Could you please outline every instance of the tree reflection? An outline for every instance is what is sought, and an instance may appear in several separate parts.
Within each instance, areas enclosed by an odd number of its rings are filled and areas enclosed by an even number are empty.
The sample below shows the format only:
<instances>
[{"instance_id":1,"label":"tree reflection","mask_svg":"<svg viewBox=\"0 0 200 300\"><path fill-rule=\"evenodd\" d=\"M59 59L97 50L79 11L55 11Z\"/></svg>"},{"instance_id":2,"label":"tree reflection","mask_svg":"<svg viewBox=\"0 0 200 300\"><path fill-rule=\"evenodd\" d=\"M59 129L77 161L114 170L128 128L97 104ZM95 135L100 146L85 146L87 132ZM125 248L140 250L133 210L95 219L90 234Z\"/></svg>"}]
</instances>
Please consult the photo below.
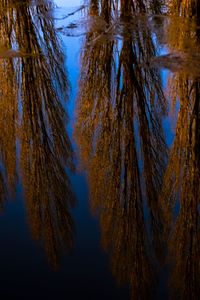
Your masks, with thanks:
<instances>
[{"instance_id":1,"label":"tree reflection","mask_svg":"<svg viewBox=\"0 0 200 300\"><path fill-rule=\"evenodd\" d=\"M199 18L200 16L200 5L199 1L195 0L180 0L176 1L174 0L170 0L168 4L169 6L170 12L174 14L175 13L176 13L180 15L186 17L194 17L194 16Z\"/></svg>"},{"instance_id":2,"label":"tree reflection","mask_svg":"<svg viewBox=\"0 0 200 300\"><path fill-rule=\"evenodd\" d=\"M169 242L170 254L174 261L173 272L171 283L177 299L197 299L199 295L199 283L200 273L199 262L200 253L199 208L199 184L200 176L199 172L200 168L199 145L199 135L200 131L199 120L199 106L200 84L196 81L190 80L182 74L178 82L177 96L180 97L180 109L178 115L176 133L164 182L164 199L167 203L168 211L168 215L171 214L170 220L173 213L172 209L178 200L180 201L180 209L176 208L175 214L177 217L171 233Z\"/></svg>"},{"instance_id":3,"label":"tree reflection","mask_svg":"<svg viewBox=\"0 0 200 300\"><path fill-rule=\"evenodd\" d=\"M20 3L13 1L2 1L1 6L1 37L3 46L9 49L19 48L22 57L13 59L9 58L2 61L3 75L0 82L2 87L1 102L2 108L0 113L1 139L1 147L6 155L2 162L10 177L10 181L14 182L13 178L16 171L16 138L19 138L20 166L29 220L34 238L43 242L50 262L56 267L61 250L67 250L71 248L73 241L73 224L69 209L73 203L74 199L65 167L73 168L72 159L73 155L71 145L65 128L66 124L66 115L62 103L67 96L68 84L64 67L64 59L51 14L52 3L47 1L31 3L27 1ZM14 158L9 157L7 153Z\"/></svg>"},{"instance_id":4,"label":"tree reflection","mask_svg":"<svg viewBox=\"0 0 200 300\"><path fill-rule=\"evenodd\" d=\"M13 71L12 65L9 61L1 62L0 69L1 74L0 83L1 88L0 99L0 129L1 127L0 136L0 155L1 159L0 174L0 196L1 206L2 206L8 191L15 192L16 170L16 143L15 145L16 137L16 131L15 120L17 111L15 99L14 98L16 95L15 83L12 77ZM4 77L6 73L8 76ZM6 168L3 167L6 166Z\"/></svg>"},{"instance_id":5,"label":"tree reflection","mask_svg":"<svg viewBox=\"0 0 200 300\"><path fill-rule=\"evenodd\" d=\"M171 105L175 107L178 98L180 105L178 113L175 139L172 146L169 162L166 173L163 186L163 199L166 204L166 213L168 221L174 219L169 237L169 258L172 263L172 271L171 286L173 289L173 297L176 299L198 299L200 292L200 266L199 262L200 254L200 224L199 207L200 203L199 194L200 170L200 156L199 152L200 130L200 108L199 104L200 96L200 86L199 79L194 74L190 75L186 72L182 72L177 74L172 75L169 86L171 93ZM193 49L199 49L198 38L197 40L198 32L194 28L190 19L185 21L184 28L181 35L176 30L170 40L169 45L172 50L185 51L185 41L187 40L188 44L193 45Z\"/></svg>"},{"instance_id":6,"label":"tree reflection","mask_svg":"<svg viewBox=\"0 0 200 300\"><path fill-rule=\"evenodd\" d=\"M106 14L103 4L96 1L90 1L90 31L87 35L82 55L82 64L79 94L77 108L77 120L75 135L80 149L80 153L83 166L88 170L91 203L93 211L99 213L102 233L102 242L105 248L110 251L112 259L112 269L119 283L129 282L131 289L132 299L149 299L154 285L154 276L153 261L162 259L162 214L158 199L158 195L161 188L163 174L167 157L167 149L164 139L161 123L161 119L166 111L166 103L161 87L160 75L156 70L143 67L155 53L155 48L150 31L140 18L132 30L131 23L133 14L132 1L121 1L120 43L111 34L103 35L97 29L95 20L99 18L105 22L107 28L111 28L113 11L111 5L106 6ZM146 225L146 214L149 216L151 226ZM97 37L101 34L101 40Z\"/></svg>"},{"instance_id":7,"label":"tree reflection","mask_svg":"<svg viewBox=\"0 0 200 300\"><path fill-rule=\"evenodd\" d=\"M187 86L182 85L181 103L181 107L179 112L176 132L176 136L170 157L170 161L165 184L171 192L169 199L175 201L177 196L180 201L180 208L170 243L170 248L175 259L175 263L172 280L175 290L181 294L176 297L179 299L197 299L199 295L199 277L200 273L199 262L200 253L199 210L199 169L200 171L199 158L199 100L200 84L188 80Z\"/></svg>"},{"instance_id":8,"label":"tree reflection","mask_svg":"<svg viewBox=\"0 0 200 300\"><path fill-rule=\"evenodd\" d=\"M1 160L0 167L0 198L1 206L2 208L4 200L8 197L7 193L11 191L10 196L14 196L15 192L16 172L16 136L17 128L16 124L17 116L17 104L16 100L17 94L16 81L16 77L14 73L14 68L12 60L8 59L5 60L1 59L0 62L0 104L0 160ZM6 32L10 32L10 28L8 29L8 23L6 22L4 22L5 9L5 5L0 4L0 9L0 50L1 52L8 48L10 43L10 35ZM7 24L6 28L5 23Z\"/></svg>"}]
</instances>

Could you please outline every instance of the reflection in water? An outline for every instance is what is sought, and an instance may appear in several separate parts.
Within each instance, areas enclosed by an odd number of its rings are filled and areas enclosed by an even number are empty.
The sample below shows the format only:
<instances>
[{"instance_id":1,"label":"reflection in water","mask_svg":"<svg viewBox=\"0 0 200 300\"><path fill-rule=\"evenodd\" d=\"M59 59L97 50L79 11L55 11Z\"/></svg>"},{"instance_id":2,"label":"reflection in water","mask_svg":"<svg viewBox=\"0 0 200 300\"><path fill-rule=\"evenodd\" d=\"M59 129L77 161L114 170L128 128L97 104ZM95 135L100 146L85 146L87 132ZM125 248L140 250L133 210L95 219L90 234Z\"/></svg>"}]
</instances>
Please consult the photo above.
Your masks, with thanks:
<instances>
[{"instance_id":1,"label":"reflection in water","mask_svg":"<svg viewBox=\"0 0 200 300\"><path fill-rule=\"evenodd\" d=\"M165 18L162 14L162 0L149 0L90 0L88 6L83 6L89 17L85 23L87 32L82 50L80 86L77 102L77 120L75 128L75 137L80 149L81 163L87 170L92 211L99 216L102 235L102 245L111 257L112 271L119 284L126 284L130 285L131 299L148 299L158 297L155 293L158 276L167 269L169 276L170 298L181 299L198 299L200 292L200 223L200 205L199 201L200 161L199 147L200 133L200 97L199 66L196 62L200 61L199 1L191 0L169 1L169 12L172 16ZM2 209L6 198L15 198L18 176L22 182L28 217L33 237L43 243L49 259L53 266L57 267L59 257L63 250L70 250L73 244L73 222L69 211L74 199L65 167L73 170L73 153L66 129L66 114L63 107L64 98L68 98L68 83L64 67L64 59L52 15L53 3L49 1L7 1L0 4L0 203ZM167 84L170 107L177 120L174 140L170 152L164 138L163 121L167 114L168 104L163 93L161 76L158 67L164 67L176 73L167 72L168 79ZM156 43L167 46L168 54L157 57ZM160 287L167 279L165 273L160 282ZM77 28L79 23L71 23L71 27ZM157 14L153 17L146 17L148 13ZM64 32L63 26L59 31Z\"/></svg>"},{"instance_id":2,"label":"reflection in water","mask_svg":"<svg viewBox=\"0 0 200 300\"><path fill-rule=\"evenodd\" d=\"M169 5L169 12L174 14L175 13L181 16L188 17L194 17L194 16L199 18L200 16L200 5L199 1L195 0L179 0L177 1L173 0L169 0L168 7Z\"/></svg>"},{"instance_id":3,"label":"reflection in water","mask_svg":"<svg viewBox=\"0 0 200 300\"><path fill-rule=\"evenodd\" d=\"M12 1L2 1L0 10L1 18L0 29L0 43L4 49L19 49L18 53L24 53L21 57L13 59L9 57L0 61L1 74L0 83L1 87L0 102L0 125L1 169L0 184L2 201L5 183L7 182L8 190L14 191L16 187L17 161L16 156L19 149L19 166L25 195L28 217L34 238L43 242L50 262L56 267L61 250L71 248L73 241L73 223L70 215L69 208L74 202L69 180L65 170L65 166L72 168L72 148L65 127L66 116L61 102L63 97L67 98L68 84L64 67L64 59L51 16L52 2L40 1L30 4L29 0L22 3Z\"/></svg>"},{"instance_id":4,"label":"reflection in water","mask_svg":"<svg viewBox=\"0 0 200 300\"><path fill-rule=\"evenodd\" d=\"M165 143L161 124L161 120L166 111L166 102L161 87L161 79L157 70L141 67L156 53L155 48L150 30L139 23L130 34L125 16L131 18L134 11L132 1L121 1L121 17L123 21L120 26L121 38L120 43L111 36L102 43L97 37L99 33L93 21L100 17L106 23L109 29L112 25L111 15L115 14L109 1L102 1L100 7L98 1L90 1L90 12L91 19L90 30L86 37L82 55L82 64L79 94L77 108L77 120L75 135L79 145L83 165L88 171L91 203L93 211L98 212L101 224L103 247L111 252L113 273L120 283L130 283L132 299L149 299L152 294L156 278L154 262L158 267L158 262L162 263L163 247L162 236L163 232L162 213L158 198L167 159L167 147ZM141 5L137 10L142 12L145 6Z\"/></svg>"},{"instance_id":5,"label":"reflection in water","mask_svg":"<svg viewBox=\"0 0 200 300\"><path fill-rule=\"evenodd\" d=\"M175 141L172 147L169 162L164 183L164 199L173 207L178 199L180 202L180 210L170 236L169 246L174 259L173 275L171 280L173 288L178 292L177 299L199 299L199 288L200 268L198 263L200 255L199 207L199 172L200 168L199 161L199 132L200 134L199 117L200 109L199 105L200 83L193 81L183 77L179 80L179 86L180 108L178 116Z\"/></svg>"},{"instance_id":6,"label":"reflection in water","mask_svg":"<svg viewBox=\"0 0 200 300\"><path fill-rule=\"evenodd\" d=\"M169 241L169 258L172 263L172 269L171 286L173 289L173 298L178 299L199 299L200 291L200 266L199 262L200 254L200 232L199 228L200 224L199 196L200 164L199 144L200 138L200 108L199 104L200 98L200 85L199 78L184 72L172 75L169 81L169 87L171 94L171 104L175 111L176 100L179 99L180 108L178 113L175 139L172 148L163 186L164 200L166 203L166 210L169 220L175 219L172 226ZM186 20L184 30L178 33L180 28L171 35L172 38L169 43L172 50L176 49L184 51L185 41L191 44L193 49L199 49L199 32L194 30L194 27L189 24L189 20ZM175 205L175 213L172 212ZM191 16L189 11L187 16ZM180 207L176 206L178 202Z\"/></svg>"}]
</instances>

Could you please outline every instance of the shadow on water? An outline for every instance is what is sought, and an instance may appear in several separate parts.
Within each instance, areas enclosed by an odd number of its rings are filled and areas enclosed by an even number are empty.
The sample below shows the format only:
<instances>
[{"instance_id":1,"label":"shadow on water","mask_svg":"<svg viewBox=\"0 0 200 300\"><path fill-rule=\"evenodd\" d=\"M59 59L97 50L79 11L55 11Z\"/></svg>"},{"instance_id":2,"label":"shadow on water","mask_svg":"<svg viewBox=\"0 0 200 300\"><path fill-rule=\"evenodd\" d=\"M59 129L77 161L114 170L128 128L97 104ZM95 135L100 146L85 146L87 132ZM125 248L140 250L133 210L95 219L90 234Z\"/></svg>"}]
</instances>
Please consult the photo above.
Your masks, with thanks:
<instances>
[{"instance_id":1,"label":"shadow on water","mask_svg":"<svg viewBox=\"0 0 200 300\"><path fill-rule=\"evenodd\" d=\"M0 6L0 30L1 34L0 43L2 45L0 66L1 72L0 84L1 88L0 101L0 142L1 164L1 203L3 203L7 192L15 193L17 177L21 176L24 193L28 219L34 239L42 242L50 262L55 268L58 264L58 259L62 250L70 250L73 244L73 223L69 209L74 202L74 198L71 188L69 179L66 173L65 166L73 170L73 154L71 144L65 128L67 118L62 104L64 100L68 98L68 83L64 66L64 59L61 49L61 45L51 19L52 5L46 1L37 1L31 6L29 1L18 2L14 1L3 1Z\"/></svg>"},{"instance_id":2,"label":"shadow on water","mask_svg":"<svg viewBox=\"0 0 200 300\"><path fill-rule=\"evenodd\" d=\"M64 251L69 252L73 246L74 226L70 211L75 199L66 170L74 170L73 159L74 155L69 137L66 131L67 117L64 105L69 96L69 88L59 34L70 36L82 36L79 89L77 93L76 110L76 121L74 127L74 139L79 147L80 165L87 173L91 210L100 222L102 247L109 256L113 276L120 286L129 284L130 299L198 299L200 294L200 215L199 191L200 169L199 141L200 137L200 68L200 8L197 0L180 1L138 0L91 0L62 18L64 22L77 13L82 13L82 19L56 27L54 13L54 4L50 1L3 1L0 5L0 150L0 201L3 210L6 198L15 198L17 181L22 182L27 214L33 238L41 242L53 267L58 267L59 258ZM172 145L167 144L168 128L163 127L164 121L174 119L176 123Z\"/></svg>"}]
</instances>

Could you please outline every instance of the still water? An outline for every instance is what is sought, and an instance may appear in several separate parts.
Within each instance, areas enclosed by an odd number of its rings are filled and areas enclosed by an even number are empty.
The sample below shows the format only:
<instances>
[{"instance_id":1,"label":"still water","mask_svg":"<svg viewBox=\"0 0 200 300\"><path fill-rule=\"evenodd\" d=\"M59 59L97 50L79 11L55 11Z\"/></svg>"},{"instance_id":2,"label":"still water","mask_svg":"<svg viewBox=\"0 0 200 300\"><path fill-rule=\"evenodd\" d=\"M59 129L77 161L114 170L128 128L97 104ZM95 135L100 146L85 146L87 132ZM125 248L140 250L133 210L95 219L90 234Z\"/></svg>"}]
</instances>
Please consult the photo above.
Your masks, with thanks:
<instances>
[{"instance_id":1,"label":"still water","mask_svg":"<svg viewBox=\"0 0 200 300\"><path fill-rule=\"evenodd\" d=\"M77 1L49 1L45 0L25 1L4 0L0 4L0 235L0 283L2 299L106 299L126 300L143 299L200 299L200 161L200 7L197 1L144 1L92 0L81 3Z\"/></svg>"}]
</instances>

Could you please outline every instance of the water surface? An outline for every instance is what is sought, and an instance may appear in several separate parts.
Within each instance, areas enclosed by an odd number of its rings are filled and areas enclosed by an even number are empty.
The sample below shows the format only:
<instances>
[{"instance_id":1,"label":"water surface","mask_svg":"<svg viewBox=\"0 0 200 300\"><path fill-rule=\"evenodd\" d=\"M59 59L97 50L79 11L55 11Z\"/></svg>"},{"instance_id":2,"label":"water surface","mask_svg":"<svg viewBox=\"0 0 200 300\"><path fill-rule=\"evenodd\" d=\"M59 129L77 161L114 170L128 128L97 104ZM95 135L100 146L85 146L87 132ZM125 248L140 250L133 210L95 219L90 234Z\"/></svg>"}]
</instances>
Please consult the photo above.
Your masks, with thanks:
<instances>
[{"instance_id":1,"label":"water surface","mask_svg":"<svg viewBox=\"0 0 200 300\"><path fill-rule=\"evenodd\" d=\"M0 224L0 238L1 292L4 299L81 299L198 299L200 271L199 198L200 160L199 153L200 114L199 110L200 90L200 33L198 9L192 2L186 7L182 1L179 8L171 1L169 7L157 1L150 6L145 2L91 1L82 4L68 1L19 1L7 0L0 3L0 203L1 207Z\"/></svg>"}]
</instances>

